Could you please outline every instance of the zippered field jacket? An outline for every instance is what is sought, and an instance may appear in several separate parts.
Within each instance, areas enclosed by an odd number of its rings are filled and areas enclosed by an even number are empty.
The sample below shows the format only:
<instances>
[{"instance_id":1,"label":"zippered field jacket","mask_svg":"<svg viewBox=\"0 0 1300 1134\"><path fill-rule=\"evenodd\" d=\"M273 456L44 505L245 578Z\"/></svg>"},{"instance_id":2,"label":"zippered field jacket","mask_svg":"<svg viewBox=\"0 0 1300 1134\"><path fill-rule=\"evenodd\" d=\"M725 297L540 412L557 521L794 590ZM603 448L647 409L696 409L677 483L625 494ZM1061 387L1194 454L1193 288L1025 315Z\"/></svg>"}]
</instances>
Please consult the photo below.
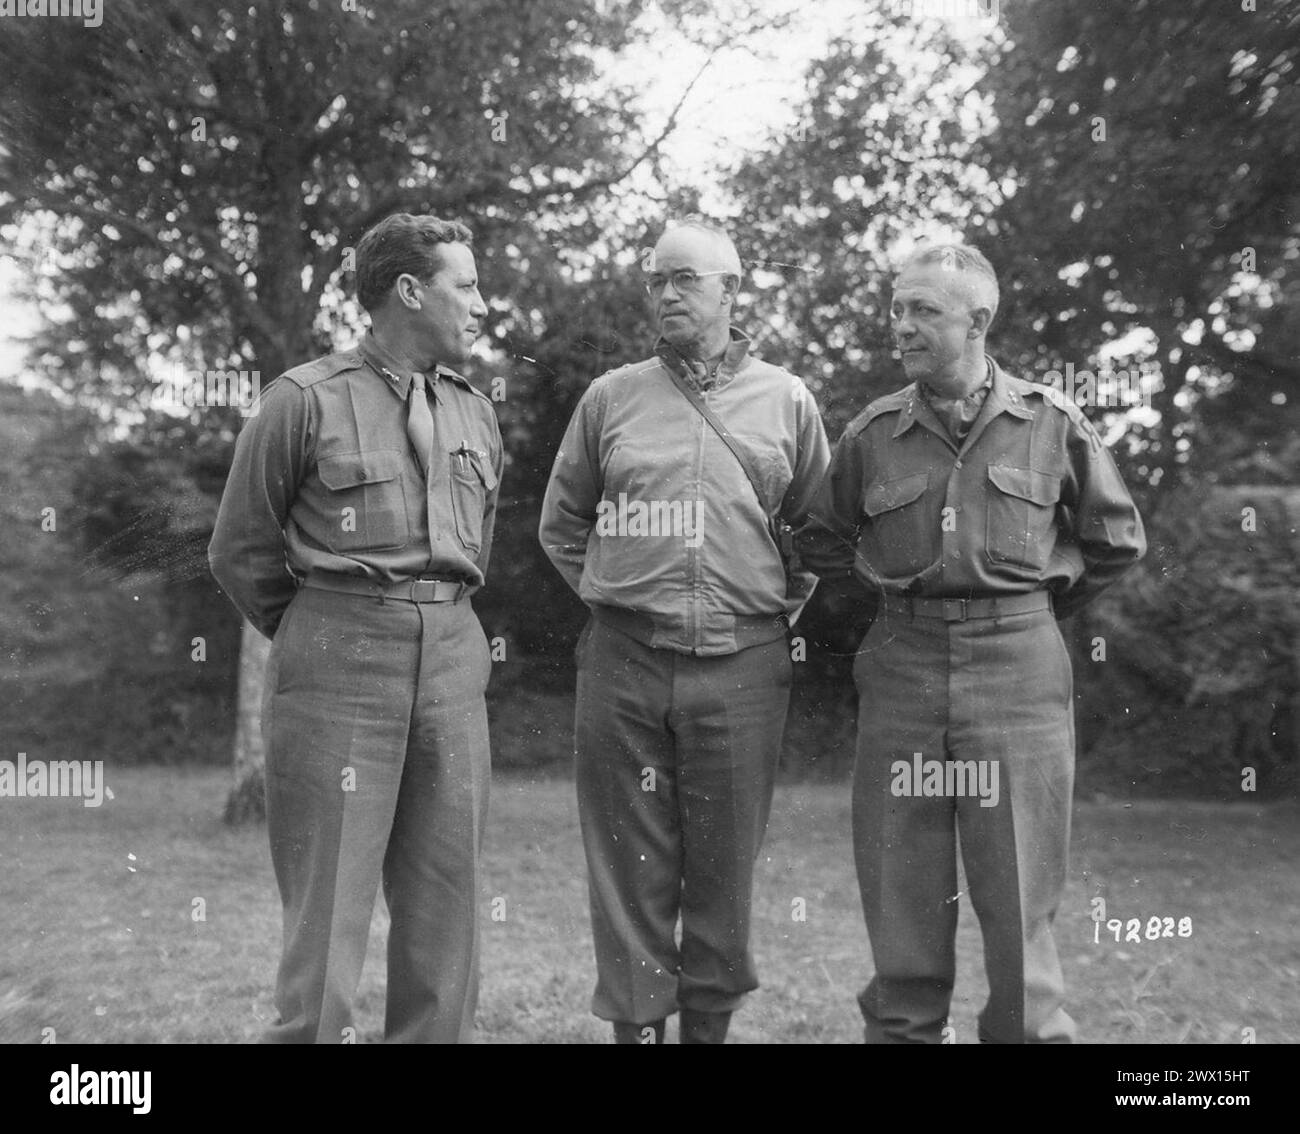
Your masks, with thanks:
<instances>
[{"instance_id":1,"label":"zippered field jacket","mask_svg":"<svg viewBox=\"0 0 1300 1134\"><path fill-rule=\"evenodd\" d=\"M783 636L817 583L808 571L788 574L767 522L772 511L799 528L829 463L829 447L816 403L800 378L748 354L749 340L735 329L715 379L699 392L750 456L762 476L763 502L733 453L673 382L668 369L676 357L661 341L657 357L620 368L595 379L577 405L556 458L543 505L539 536L548 556L584 602L650 646L701 656L726 654ZM687 367L678 371L694 383Z\"/></svg>"}]
</instances>

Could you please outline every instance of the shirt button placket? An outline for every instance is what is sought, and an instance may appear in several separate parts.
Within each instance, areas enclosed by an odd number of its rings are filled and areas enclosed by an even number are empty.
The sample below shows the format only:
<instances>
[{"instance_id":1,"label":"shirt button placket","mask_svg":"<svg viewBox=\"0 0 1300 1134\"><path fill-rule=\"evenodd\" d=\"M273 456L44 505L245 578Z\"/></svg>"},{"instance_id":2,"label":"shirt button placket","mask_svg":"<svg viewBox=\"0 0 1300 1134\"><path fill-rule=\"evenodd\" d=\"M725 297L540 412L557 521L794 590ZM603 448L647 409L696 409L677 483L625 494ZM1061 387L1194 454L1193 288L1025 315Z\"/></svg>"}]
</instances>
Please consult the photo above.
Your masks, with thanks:
<instances>
[{"instance_id":1,"label":"shirt button placket","mask_svg":"<svg viewBox=\"0 0 1300 1134\"><path fill-rule=\"evenodd\" d=\"M958 489L958 471L962 469L963 463L961 459L956 459L949 475L945 499L945 507L950 509L954 518L952 524L945 527L942 533L943 539L944 565L961 559L958 545L960 538L960 517L961 508L959 503L960 495Z\"/></svg>"},{"instance_id":2,"label":"shirt button placket","mask_svg":"<svg viewBox=\"0 0 1300 1134\"><path fill-rule=\"evenodd\" d=\"M448 462L439 459L444 450L442 439L445 410L438 393L439 381L436 373L429 377L429 384L434 406L439 410L433 416L434 434L433 452L426 482L426 522L431 553L431 570L434 566L435 548L442 538L438 523L438 513L435 494L444 477L450 475Z\"/></svg>"}]
</instances>

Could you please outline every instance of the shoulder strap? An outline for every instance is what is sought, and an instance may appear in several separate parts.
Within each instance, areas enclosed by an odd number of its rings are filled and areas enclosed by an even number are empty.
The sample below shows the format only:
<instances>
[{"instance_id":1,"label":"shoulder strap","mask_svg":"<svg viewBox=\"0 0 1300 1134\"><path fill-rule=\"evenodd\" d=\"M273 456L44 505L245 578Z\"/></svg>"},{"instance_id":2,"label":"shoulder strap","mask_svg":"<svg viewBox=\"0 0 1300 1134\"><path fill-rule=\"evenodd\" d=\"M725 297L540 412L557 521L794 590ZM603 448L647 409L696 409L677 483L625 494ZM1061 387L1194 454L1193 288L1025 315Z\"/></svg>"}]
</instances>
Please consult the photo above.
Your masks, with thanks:
<instances>
[{"instance_id":1,"label":"shoulder strap","mask_svg":"<svg viewBox=\"0 0 1300 1134\"><path fill-rule=\"evenodd\" d=\"M701 397L671 365L665 365L674 384L708 423L733 454L743 469L753 488L764 513L772 518L764 497L760 479L756 469L747 453L722 422L707 406Z\"/></svg>"}]
</instances>

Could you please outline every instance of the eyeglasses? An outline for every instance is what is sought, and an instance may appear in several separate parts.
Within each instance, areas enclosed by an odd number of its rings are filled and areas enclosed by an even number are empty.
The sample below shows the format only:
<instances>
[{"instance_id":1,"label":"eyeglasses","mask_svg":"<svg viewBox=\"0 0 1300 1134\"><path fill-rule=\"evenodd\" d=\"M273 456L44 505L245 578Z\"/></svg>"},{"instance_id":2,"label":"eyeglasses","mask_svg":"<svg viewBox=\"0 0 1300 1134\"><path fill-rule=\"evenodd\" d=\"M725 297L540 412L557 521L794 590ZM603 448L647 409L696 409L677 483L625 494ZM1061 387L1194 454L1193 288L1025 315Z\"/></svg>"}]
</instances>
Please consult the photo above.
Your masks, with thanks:
<instances>
[{"instance_id":1,"label":"eyeglasses","mask_svg":"<svg viewBox=\"0 0 1300 1134\"><path fill-rule=\"evenodd\" d=\"M670 281L678 294L691 294L697 290L702 279L706 277L729 274L726 270L713 271L698 273L690 269L679 269L666 276L659 274L653 274L647 277L644 285L647 292L652 298L657 298L663 292Z\"/></svg>"}]
</instances>

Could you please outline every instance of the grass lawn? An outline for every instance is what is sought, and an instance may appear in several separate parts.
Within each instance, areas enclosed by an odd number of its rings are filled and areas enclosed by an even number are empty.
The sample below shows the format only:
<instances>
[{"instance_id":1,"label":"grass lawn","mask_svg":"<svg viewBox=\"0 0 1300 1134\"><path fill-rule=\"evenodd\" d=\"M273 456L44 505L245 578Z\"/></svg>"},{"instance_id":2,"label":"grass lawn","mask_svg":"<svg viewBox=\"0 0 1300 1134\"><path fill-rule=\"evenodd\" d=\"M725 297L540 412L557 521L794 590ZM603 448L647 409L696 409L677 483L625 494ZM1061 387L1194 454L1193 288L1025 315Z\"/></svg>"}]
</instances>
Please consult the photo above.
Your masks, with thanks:
<instances>
[{"instance_id":1,"label":"grass lawn","mask_svg":"<svg viewBox=\"0 0 1300 1134\"><path fill-rule=\"evenodd\" d=\"M229 831L217 820L228 785L225 772L153 768L109 772L114 798L95 810L75 800L0 799L0 1042L39 1042L48 1027L58 1042L241 1042L253 1040L273 1015L271 993L280 940L280 913L263 828ZM1071 877L1056 926L1071 1006L1085 1043L1239 1043L1249 1027L1260 1043L1300 1043L1300 814L1294 805L1235 806L1183 803L1081 804L1076 808ZM482 906L485 934L478 1038L495 1043L607 1042L607 1027L588 1014L593 972L583 862L571 783L500 774L494 783ZM754 941L763 986L734 1020L731 1039L757 1043L860 1043L861 1028L854 997L871 973L851 858L848 785L802 784L779 787L757 878ZM965 896L961 898L958 981L951 1020L958 1043L975 1042L975 1017L985 993L978 928ZM1116 918L1191 917L1191 937L1117 943L1104 926L1095 944L1090 900L1100 894ZM378 902L357 1014L361 1040L378 1040L382 1030L385 911ZM492 899L504 897L504 920L491 921Z\"/></svg>"}]
</instances>

